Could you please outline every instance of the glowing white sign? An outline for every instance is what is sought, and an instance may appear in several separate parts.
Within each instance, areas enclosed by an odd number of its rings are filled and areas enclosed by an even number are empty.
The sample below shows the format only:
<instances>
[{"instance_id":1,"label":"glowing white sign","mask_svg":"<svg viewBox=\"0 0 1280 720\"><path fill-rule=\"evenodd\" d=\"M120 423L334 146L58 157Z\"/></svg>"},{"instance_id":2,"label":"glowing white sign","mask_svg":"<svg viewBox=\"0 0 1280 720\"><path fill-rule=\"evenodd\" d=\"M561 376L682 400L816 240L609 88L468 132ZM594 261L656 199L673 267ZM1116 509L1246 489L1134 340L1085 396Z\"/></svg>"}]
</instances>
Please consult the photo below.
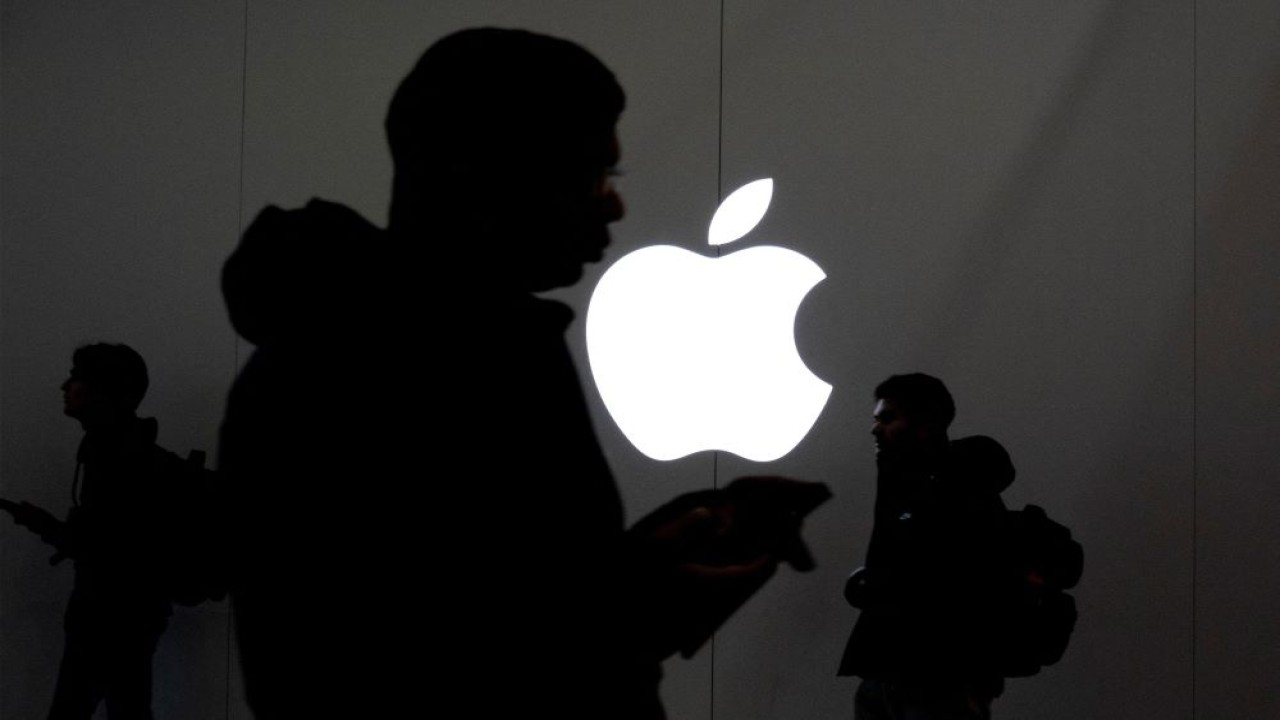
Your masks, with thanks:
<instances>
[{"instance_id":1,"label":"glowing white sign","mask_svg":"<svg viewBox=\"0 0 1280 720\"><path fill-rule=\"evenodd\" d=\"M644 454L656 460L673 460L701 450L724 450L757 462L773 461L791 451L810 430L830 395L831 386L815 376L802 362L794 341L794 321L801 301L825 275L815 263L793 250L770 246L754 247L719 258L708 258L672 245L644 247L623 257L604 274L592 295L586 321L586 340L591 369L605 405L623 433ZM721 202L708 232L710 245L728 244L750 232L766 213L772 196L772 179L761 179L740 188Z\"/></svg>"}]
</instances>

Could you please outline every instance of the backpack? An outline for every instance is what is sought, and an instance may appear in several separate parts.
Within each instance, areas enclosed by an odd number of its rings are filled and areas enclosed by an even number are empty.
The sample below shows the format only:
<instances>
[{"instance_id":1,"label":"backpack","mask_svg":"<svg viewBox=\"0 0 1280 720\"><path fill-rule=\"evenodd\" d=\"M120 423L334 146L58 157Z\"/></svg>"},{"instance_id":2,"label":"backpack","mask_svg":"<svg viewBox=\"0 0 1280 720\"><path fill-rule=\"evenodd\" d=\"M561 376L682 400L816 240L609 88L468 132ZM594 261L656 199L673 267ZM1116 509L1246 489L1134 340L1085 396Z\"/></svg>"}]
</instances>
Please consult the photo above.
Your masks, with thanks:
<instances>
[{"instance_id":1,"label":"backpack","mask_svg":"<svg viewBox=\"0 0 1280 720\"><path fill-rule=\"evenodd\" d=\"M1004 517L1002 545L1005 549L1006 577L1009 584L1004 593L1006 601L998 634L996 659L1004 677L1024 677L1036 674L1043 667L1058 662L1064 653L1077 620L1075 600L1065 592L1078 584L1083 568L1083 548L1071 536L1070 529L1050 519L1042 508L1027 504L1022 510L1007 510Z\"/></svg>"},{"instance_id":2,"label":"backpack","mask_svg":"<svg viewBox=\"0 0 1280 720\"><path fill-rule=\"evenodd\" d=\"M180 605L193 606L208 600L219 601L227 595L228 567L224 529L226 512L217 473L205 468L205 451L194 450L184 459L173 453L157 447L157 463L165 489L165 516L162 528L164 547L161 558L163 585L172 600Z\"/></svg>"}]
</instances>

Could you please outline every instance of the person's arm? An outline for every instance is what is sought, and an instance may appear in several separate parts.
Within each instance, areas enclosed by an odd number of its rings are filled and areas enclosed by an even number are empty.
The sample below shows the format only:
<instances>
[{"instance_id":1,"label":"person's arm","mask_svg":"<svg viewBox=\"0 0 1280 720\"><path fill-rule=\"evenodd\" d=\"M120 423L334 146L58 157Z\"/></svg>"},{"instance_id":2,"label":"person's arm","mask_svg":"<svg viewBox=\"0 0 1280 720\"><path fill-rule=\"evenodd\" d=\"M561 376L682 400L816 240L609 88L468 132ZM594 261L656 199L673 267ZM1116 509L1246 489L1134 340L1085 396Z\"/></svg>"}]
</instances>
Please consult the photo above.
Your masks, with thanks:
<instances>
[{"instance_id":1,"label":"person's arm","mask_svg":"<svg viewBox=\"0 0 1280 720\"><path fill-rule=\"evenodd\" d=\"M50 560L51 564L57 564L69 554L69 534L67 523L58 519L51 513L26 501L16 502L0 497L0 508L10 513L17 525L28 528L45 542L54 547L57 552Z\"/></svg>"},{"instance_id":2,"label":"person's arm","mask_svg":"<svg viewBox=\"0 0 1280 720\"><path fill-rule=\"evenodd\" d=\"M782 478L759 477L738 479L723 489L683 494L640 521L628 532L628 544L636 574L634 589L635 612L644 617L641 623L660 658L678 651L687 657L693 654L715 630L772 577L781 561L805 572L815 565L800 537L801 522L806 515L831 496L825 485Z\"/></svg>"}]
</instances>

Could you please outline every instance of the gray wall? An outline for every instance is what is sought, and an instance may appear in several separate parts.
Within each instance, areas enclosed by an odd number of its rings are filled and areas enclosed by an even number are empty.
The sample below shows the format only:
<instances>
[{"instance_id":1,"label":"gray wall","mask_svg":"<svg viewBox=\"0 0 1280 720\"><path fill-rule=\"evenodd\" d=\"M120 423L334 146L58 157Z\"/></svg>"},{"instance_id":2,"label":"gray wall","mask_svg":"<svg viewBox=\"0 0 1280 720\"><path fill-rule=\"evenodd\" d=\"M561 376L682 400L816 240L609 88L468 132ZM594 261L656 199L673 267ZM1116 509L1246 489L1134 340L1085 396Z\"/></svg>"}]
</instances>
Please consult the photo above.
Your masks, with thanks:
<instances>
[{"instance_id":1,"label":"gray wall","mask_svg":"<svg viewBox=\"0 0 1280 720\"><path fill-rule=\"evenodd\" d=\"M247 348L230 332L217 289L218 270L246 222L266 203L297 206L313 195L344 202L384 223L391 169L380 126L392 90L427 44L453 30L482 23L562 34L589 47L617 72L630 98L621 126L628 210L607 256L576 288L558 293L580 311L603 269L630 250L662 241L699 249L720 194L763 174L777 182L770 214L740 245L781 243L809 255L828 273L803 306L796 333L806 362L836 389L812 433L790 456L762 467L722 453L658 464L638 454L617 431L584 374L596 424L634 519L676 493L763 471L826 481L837 494L806 526L820 569L804 576L784 569L698 657L668 662L664 692L672 718L847 718L854 684L833 672L855 612L839 598L843 577L864 555L873 494L868 401L873 384L892 372L919 369L947 379L960 406L956 434L987 433L1006 443L1020 472L1007 500L1040 504L1073 529L1088 551L1078 630L1064 660L1034 678L1012 681L996 712L1003 717L1270 717L1280 711L1271 669L1280 664L1280 623L1270 611L1280 593L1277 364L1280 250L1280 7L1271 2L768 2L324 2L80 3L0 2L0 494L65 511L78 428L60 414L59 388L75 345L100 339L132 343L150 362L154 384L142 411L160 418L162 445L213 449L224 395ZM71 568L50 568L37 539L0 521L0 718L41 718L53 687ZM160 718L244 717L224 604L177 611L157 657L156 707ZM569 332L581 369L586 369L581 320Z\"/></svg>"}]
</instances>

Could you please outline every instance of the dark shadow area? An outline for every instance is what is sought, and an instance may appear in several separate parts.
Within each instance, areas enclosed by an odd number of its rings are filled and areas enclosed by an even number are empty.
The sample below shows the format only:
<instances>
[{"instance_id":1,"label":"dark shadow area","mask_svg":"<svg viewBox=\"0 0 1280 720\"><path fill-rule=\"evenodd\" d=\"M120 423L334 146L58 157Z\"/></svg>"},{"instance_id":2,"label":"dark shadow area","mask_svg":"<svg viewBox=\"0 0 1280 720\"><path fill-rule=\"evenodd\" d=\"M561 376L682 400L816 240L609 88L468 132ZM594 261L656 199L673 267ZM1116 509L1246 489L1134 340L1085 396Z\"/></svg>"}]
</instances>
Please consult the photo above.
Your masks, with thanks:
<instances>
[{"instance_id":1,"label":"dark shadow area","mask_svg":"<svg viewBox=\"0 0 1280 720\"><path fill-rule=\"evenodd\" d=\"M222 431L220 469L229 479L235 536L232 592L248 700L257 718L376 717L410 712L467 717L657 718L663 715L657 691L663 657L697 647L784 562L810 566L798 536L802 517L828 497L825 486L777 478L744 479L722 491L678 499L627 531L620 495L592 430L582 390L563 338L573 312L533 293L578 282L584 263L598 261L624 208L609 179L620 152L614 128L625 101L621 87L599 60L573 43L520 31L482 29L455 33L429 48L395 94L385 123L395 168L389 227L377 228L346 207L317 199L299 210L264 209L224 268L223 288L233 325L257 349L232 388Z\"/></svg>"}]
</instances>

